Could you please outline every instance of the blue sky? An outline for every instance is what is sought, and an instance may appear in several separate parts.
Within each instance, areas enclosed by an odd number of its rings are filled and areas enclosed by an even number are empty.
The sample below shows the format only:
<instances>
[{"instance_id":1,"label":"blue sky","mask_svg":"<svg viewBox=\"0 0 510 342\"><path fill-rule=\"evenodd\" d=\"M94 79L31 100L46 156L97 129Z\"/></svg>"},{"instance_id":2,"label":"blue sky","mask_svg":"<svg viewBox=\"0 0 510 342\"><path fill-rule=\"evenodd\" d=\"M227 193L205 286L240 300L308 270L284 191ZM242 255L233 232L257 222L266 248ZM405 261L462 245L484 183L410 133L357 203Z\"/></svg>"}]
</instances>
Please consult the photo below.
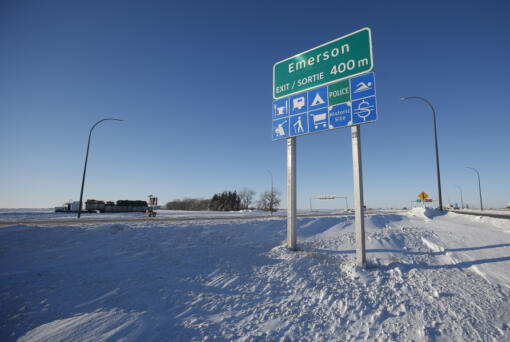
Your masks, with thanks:
<instances>
[{"instance_id":1,"label":"blue sky","mask_svg":"<svg viewBox=\"0 0 510 342\"><path fill-rule=\"evenodd\" d=\"M119 117L125 122L105 122L96 128L92 139L84 197L107 200L142 199L154 192L162 202L184 197L210 197L216 192L249 187L260 193L270 187L269 169L286 205L286 146L284 141L271 142L272 65L276 62L369 25L372 33L379 120L361 127L366 206L383 208L408 206L422 190L437 199L432 115L426 104L416 101L399 102L399 97L416 95L428 98L436 108L444 202L461 202L457 185L463 189L464 201L478 206L476 175L463 167L472 166L480 171L485 206L503 208L510 199L510 155L508 85L510 44L507 18L510 8L507 1L366 1L362 2L316 1L187 1L1 1L0 14L0 207L52 207L70 199L78 200L89 127L103 117ZM310 197L325 194L347 195L352 206L352 155L349 128L297 138L298 208L308 208ZM317 208L342 207L342 201L314 203Z\"/></svg>"}]
</instances>

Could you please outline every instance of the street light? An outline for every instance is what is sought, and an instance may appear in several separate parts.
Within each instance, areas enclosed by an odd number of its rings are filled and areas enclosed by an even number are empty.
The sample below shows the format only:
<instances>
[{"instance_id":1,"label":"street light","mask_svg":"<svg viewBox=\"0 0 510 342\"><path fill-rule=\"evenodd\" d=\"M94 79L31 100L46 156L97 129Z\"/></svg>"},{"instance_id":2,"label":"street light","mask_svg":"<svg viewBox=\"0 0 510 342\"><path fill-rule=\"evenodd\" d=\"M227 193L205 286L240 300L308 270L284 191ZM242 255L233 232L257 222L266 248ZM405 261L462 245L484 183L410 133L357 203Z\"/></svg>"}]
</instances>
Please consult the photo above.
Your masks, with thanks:
<instances>
[{"instance_id":1,"label":"street light","mask_svg":"<svg viewBox=\"0 0 510 342\"><path fill-rule=\"evenodd\" d=\"M88 158L90 143L91 135L94 128L100 123L104 121L110 120L117 121L122 121L124 120L113 118L105 118L95 123L91 128L89 134L87 149L85 162L84 167L82 182L81 189L79 204L78 213L77 217L80 218L81 215L82 201L84 186L86 171Z\"/></svg>"},{"instance_id":2,"label":"street light","mask_svg":"<svg viewBox=\"0 0 510 342\"><path fill-rule=\"evenodd\" d=\"M418 99L423 101L427 103L430 107L432 111L433 115L434 130L435 148L436 157L437 177L438 186L439 206L439 210L443 210L442 199L441 191L440 172L439 164L438 147L437 137L436 118L435 111L432 105L429 101L422 97L415 96L412 96L408 97L403 97L399 100L404 101L410 99Z\"/></svg>"},{"instance_id":3,"label":"street light","mask_svg":"<svg viewBox=\"0 0 510 342\"><path fill-rule=\"evenodd\" d=\"M274 197L273 198L274 194L273 181L273 176L271 171L270 170L266 170L269 174L271 178L271 189L270 206L270 213L272 216L272 208Z\"/></svg>"},{"instance_id":4,"label":"street light","mask_svg":"<svg viewBox=\"0 0 510 342\"><path fill-rule=\"evenodd\" d=\"M456 187L459 189L461 198L461 209L464 209L463 195L462 190L460 186L456 185Z\"/></svg>"},{"instance_id":5,"label":"street light","mask_svg":"<svg viewBox=\"0 0 510 342\"><path fill-rule=\"evenodd\" d=\"M479 197L480 199L480 210L483 211L482 197L481 190L480 180L480 176L479 172L475 168L467 166L466 168L473 170L477 174L478 178Z\"/></svg>"},{"instance_id":6,"label":"street light","mask_svg":"<svg viewBox=\"0 0 510 342\"><path fill-rule=\"evenodd\" d=\"M271 194L273 191L273 176L271 171L270 170L266 170L269 174L271 178Z\"/></svg>"}]
</instances>

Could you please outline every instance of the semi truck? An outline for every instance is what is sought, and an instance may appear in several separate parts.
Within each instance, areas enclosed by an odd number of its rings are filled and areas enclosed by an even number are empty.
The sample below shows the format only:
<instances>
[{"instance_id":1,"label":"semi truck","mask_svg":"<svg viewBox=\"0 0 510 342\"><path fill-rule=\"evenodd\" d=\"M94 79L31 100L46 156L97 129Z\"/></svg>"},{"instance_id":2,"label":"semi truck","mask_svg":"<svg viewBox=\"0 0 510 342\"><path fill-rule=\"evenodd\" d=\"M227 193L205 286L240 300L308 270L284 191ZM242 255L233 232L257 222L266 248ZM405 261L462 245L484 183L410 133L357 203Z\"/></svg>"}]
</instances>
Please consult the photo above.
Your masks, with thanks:
<instances>
[{"instance_id":1,"label":"semi truck","mask_svg":"<svg viewBox=\"0 0 510 342\"><path fill-rule=\"evenodd\" d=\"M144 212L148 209L148 205L146 201L132 200L119 200L115 202L109 201L105 201L92 199L88 199L84 204L84 210L82 206L82 210L88 212L105 213L132 212ZM59 207L55 207L55 212L78 212L79 205L79 201L70 202L64 203L64 205Z\"/></svg>"}]
</instances>

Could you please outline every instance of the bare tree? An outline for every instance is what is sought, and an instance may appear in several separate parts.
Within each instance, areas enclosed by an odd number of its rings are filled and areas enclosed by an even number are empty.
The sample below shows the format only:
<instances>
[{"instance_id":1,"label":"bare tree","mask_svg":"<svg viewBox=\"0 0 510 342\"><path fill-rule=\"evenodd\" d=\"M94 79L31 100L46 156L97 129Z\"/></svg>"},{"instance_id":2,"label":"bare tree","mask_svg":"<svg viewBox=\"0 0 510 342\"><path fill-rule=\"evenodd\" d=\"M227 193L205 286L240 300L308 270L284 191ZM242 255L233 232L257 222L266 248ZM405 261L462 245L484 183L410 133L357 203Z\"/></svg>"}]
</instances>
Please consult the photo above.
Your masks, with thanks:
<instances>
[{"instance_id":1,"label":"bare tree","mask_svg":"<svg viewBox=\"0 0 510 342\"><path fill-rule=\"evenodd\" d=\"M245 188L243 188L238 194L241 199L241 208L244 209L248 209L253 200L254 194L255 196L255 191L251 189Z\"/></svg>"},{"instance_id":2,"label":"bare tree","mask_svg":"<svg viewBox=\"0 0 510 342\"><path fill-rule=\"evenodd\" d=\"M265 192L261 194L260 200L258 202L258 208L262 210L270 211L272 213L278 210L278 208L280 204L280 193L276 190L273 189L272 191L265 191Z\"/></svg>"}]
</instances>

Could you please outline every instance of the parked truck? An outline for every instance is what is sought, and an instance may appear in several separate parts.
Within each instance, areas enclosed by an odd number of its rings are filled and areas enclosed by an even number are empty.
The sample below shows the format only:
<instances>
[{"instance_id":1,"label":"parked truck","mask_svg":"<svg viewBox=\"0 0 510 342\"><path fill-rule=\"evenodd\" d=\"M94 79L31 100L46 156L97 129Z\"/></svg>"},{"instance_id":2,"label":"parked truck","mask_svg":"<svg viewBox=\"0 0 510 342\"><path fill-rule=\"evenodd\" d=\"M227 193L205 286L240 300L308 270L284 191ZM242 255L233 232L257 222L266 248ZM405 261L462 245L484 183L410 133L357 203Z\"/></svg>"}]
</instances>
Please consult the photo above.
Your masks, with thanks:
<instances>
[{"instance_id":1,"label":"parked truck","mask_svg":"<svg viewBox=\"0 0 510 342\"><path fill-rule=\"evenodd\" d=\"M146 201L134 200L118 200L115 204L112 202L108 202L93 200L88 200L85 204L85 210L91 212L98 212L102 213L109 212L144 212L147 210L148 206Z\"/></svg>"},{"instance_id":2,"label":"parked truck","mask_svg":"<svg viewBox=\"0 0 510 342\"><path fill-rule=\"evenodd\" d=\"M65 203L61 206L55 207L55 212L78 212L80 202L78 201L73 201L71 202L67 202Z\"/></svg>"},{"instance_id":3,"label":"parked truck","mask_svg":"<svg viewBox=\"0 0 510 342\"><path fill-rule=\"evenodd\" d=\"M110 201L104 202L106 201L92 199L88 199L85 203L85 208L81 210L88 212L105 213L116 212L144 212L148 209L148 205L146 201L132 200L119 200L115 203ZM77 212L79 207L79 201L65 203L63 206L55 207L55 212Z\"/></svg>"}]
</instances>

